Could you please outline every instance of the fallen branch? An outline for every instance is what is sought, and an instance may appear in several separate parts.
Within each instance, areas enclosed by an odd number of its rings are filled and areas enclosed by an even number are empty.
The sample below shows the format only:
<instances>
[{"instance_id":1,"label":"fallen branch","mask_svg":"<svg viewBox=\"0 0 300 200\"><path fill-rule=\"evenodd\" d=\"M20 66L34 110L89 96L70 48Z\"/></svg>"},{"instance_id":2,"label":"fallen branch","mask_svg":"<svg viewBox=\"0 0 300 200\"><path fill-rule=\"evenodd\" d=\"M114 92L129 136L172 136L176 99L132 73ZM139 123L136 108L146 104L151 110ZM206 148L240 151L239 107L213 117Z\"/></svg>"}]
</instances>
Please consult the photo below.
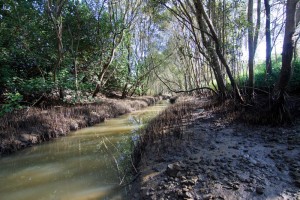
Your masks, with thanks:
<instances>
[{"instance_id":1,"label":"fallen branch","mask_svg":"<svg viewBox=\"0 0 300 200\"><path fill-rule=\"evenodd\" d=\"M218 95L218 92L217 92L211 88L209 87L202 87L196 88L189 90L182 90L176 91L170 88L170 86L162 80L156 72L154 69L154 72L157 77L168 89L169 90L172 92L177 93L187 93L192 92L198 90L202 90L204 89L212 91L214 94Z\"/></svg>"},{"instance_id":2,"label":"fallen branch","mask_svg":"<svg viewBox=\"0 0 300 200\"><path fill-rule=\"evenodd\" d=\"M253 87L255 88L247 86L244 86L240 88L251 89L262 92L266 94L270 94L270 93L264 90L257 88Z\"/></svg>"}]
</instances>

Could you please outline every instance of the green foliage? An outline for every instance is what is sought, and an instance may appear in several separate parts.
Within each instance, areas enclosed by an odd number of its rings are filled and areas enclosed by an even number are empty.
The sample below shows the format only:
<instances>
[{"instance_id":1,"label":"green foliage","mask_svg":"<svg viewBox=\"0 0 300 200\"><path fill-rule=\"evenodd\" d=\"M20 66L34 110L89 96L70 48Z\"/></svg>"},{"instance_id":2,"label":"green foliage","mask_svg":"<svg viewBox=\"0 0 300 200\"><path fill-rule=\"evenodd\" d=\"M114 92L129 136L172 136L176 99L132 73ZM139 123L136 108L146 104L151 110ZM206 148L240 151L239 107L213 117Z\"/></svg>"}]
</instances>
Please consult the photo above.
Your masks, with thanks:
<instances>
[{"instance_id":1,"label":"green foliage","mask_svg":"<svg viewBox=\"0 0 300 200\"><path fill-rule=\"evenodd\" d=\"M266 76L266 66L265 62L260 63L255 66L255 87L258 88L266 89L270 89L274 88L279 78L281 67L282 66L281 57L280 57L276 59L278 60L273 59L272 62L272 74L268 76ZM296 91L300 90L300 61L299 59L293 62L293 71L288 87L288 91ZM246 77L242 77L241 76L239 85L243 85L247 83L247 79Z\"/></svg>"},{"instance_id":2,"label":"green foliage","mask_svg":"<svg viewBox=\"0 0 300 200\"><path fill-rule=\"evenodd\" d=\"M118 3L109 5L110 1L66 1L62 10L62 56L59 60L58 40L55 25L46 9L45 2L32 0L22 1L7 0L0 3L0 79L1 91L13 94L18 93L24 96L24 101L30 103L43 94L47 96L56 95L59 88L63 89L68 97L72 96L76 101L83 93L85 97L93 91L100 78L101 71L108 63L108 67L104 73L103 84L101 88L101 92L121 91L134 85L139 93L145 93L145 80L140 80L137 85L137 78L148 70L148 65L142 64L148 55L142 55L141 58L137 58L138 51L147 51L144 43L149 37L146 33L146 25L148 17L140 16L142 20L146 20L143 26L144 30L143 35L139 36L140 26L137 33L132 33L133 28L129 21L135 23L132 4L125 5L129 10L125 12L125 6L121 8L117 6L122 1L117 1ZM168 16L163 12L155 17L154 21L160 22L165 21ZM135 49L134 39L143 45L143 49ZM5 98L1 95L0 100ZM128 2L123 0L123 4Z\"/></svg>"},{"instance_id":3,"label":"green foliage","mask_svg":"<svg viewBox=\"0 0 300 200\"><path fill-rule=\"evenodd\" d=\"M294 66L292 74L292 77L289 83L289 90L294 91L300 91L300 59L296 59L298 60L294 61Z\"/></svg>"},{"instance_id":4,"label":"green foliage","mask_svg":"<svg viewBox=\"0 0 300 200\"><path fill-rule=\"evenodd\" d=\"M23 108L20 103L22 101L23 97L19 92L15 92L17 93L6 93L4 94L5 100L4 104L1 107L0 112L0 116L4 115L6 113L12 112L13 110L17 110Z\"/></svg>"},{"instance_id":5,"label":"green foliage","mask_svg":"<svg viewBox=\"0 0 300 200\"><path fill-rule=\"evenodd\" d=\"M33 78L26 80L22 80L22 82L18 83L18 88L20 92L20 93L28 95L33 94L33 95L35 94L39 95L48 93L53 89L54 85L54 83L49 79L44 80L46 79L39 77L35 77L37 78Z\"/></svg>"},{"instance_id":6,"label":"green foliage","mask_svg":"<svg viewBox=\"0 0 300 200\"><path fill-rule=\"evenodd\" d=\"M279 77L281 66L281 60L277 59L279 60L273 60L272 63L272 74L267 77L266 74L266 64L264 63L257 64L255 67L255 87L260 87L258 88L267 87L274 87Z\"/></svg>"},{"instance_id":7,"label":"green foliage","mask_svg":"<svg viewBox=\"0 0 300 200\"><path fill-rule=\"evenodd\" d=\"M3 65L5 66L0 66L0 75L1 73L0 80L0 85L1 85L5 87L7 87L7 84L12 81L12 77L16 75L15 74L13 70L8 66Z\"/></svg>"}]
</instances>

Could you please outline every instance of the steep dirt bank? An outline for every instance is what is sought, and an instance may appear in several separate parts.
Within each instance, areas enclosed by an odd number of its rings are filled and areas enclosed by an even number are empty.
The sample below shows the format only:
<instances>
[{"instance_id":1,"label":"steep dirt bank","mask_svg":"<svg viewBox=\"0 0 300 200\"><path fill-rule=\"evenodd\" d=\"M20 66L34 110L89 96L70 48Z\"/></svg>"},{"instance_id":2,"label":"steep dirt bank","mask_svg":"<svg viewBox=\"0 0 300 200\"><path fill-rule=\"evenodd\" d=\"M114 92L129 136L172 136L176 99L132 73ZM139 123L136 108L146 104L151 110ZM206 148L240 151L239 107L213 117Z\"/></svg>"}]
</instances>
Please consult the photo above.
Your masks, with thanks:
<instances>
[{"instance_id":1,"label":"steep dirt bank","mask_svg":"<svg viewBox=\"0 0 300 200\"><path fill-rule=\"evenodd\" d=\"M179 137L175 129L163 134L168 136L157 140L146 146L141 154L140 162L138 167L140 174L137 180L133 185L131 199L229 199L259 199L263 200L300 199L300 120L296 121L295 125L287 127L252 126L226 120L221 114L210 109L202 109L203 102L199 101L194 104L193 114L182 118L181 133Z\"/></svg>"},{"instance_id":2,"label":"steep dirt bank","mask_svg":"<svg viewBox=\"0 0 300 200\"><path fill-rule=\"evenodd\" d=\"M97 101L100 103L87 104L78 106L66 107L53 107L49 109L31 108L27 110L23 110L8 114L0 118L0 155L9 154L16 151L60 136L64 136L71 131L90 126L103 121L108 118L113 118L126 113L146 107L153 104L161 98L159 97L136 97L138 98L118 99L114 99L102 98Z\"/></svg>"}]
</instances>

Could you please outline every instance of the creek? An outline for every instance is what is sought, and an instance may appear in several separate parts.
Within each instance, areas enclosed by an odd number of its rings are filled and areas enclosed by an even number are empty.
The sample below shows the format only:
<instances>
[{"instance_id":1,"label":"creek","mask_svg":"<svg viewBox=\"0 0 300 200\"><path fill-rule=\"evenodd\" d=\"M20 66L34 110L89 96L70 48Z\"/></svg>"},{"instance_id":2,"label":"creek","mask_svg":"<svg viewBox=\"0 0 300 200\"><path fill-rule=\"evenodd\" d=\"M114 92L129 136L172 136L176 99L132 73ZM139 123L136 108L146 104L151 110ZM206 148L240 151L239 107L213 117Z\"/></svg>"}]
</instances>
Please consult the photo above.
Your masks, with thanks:
<instances>
[{"instance_id":1,"label":"creek","mask_svg":"<svg viewBox=\"0 0 300 200\"><path fill-rule=\"evenodd\" d=\"M29 148L6 157L0 158L0 200L47 200L51 199L60 200L111 199L122 199L122 195L126 192L126 187L119 187L120 183L125 184L129 174L127 169L131 168L129 160L126 156L130 155L133 140L137 138L137 130L155 116L167 106L165 102L150 107L124 115L114 119L110 119L93 127L85 128L71 133L66 137L59 138L49 142ZM123 164L127 162L127 166Z\"/></svg>"}]
</instances>

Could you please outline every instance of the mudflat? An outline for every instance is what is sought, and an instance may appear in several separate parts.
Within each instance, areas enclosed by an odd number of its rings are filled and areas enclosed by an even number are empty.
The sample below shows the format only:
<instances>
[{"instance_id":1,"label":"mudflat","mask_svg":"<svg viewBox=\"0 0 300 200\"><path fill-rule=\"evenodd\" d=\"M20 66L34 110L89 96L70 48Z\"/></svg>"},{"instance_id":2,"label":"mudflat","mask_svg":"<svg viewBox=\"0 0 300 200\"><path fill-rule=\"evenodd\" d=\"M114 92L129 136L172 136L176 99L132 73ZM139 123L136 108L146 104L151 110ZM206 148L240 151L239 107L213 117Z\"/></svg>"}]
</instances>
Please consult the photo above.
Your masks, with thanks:
<instances>
[{"instance_id":1,"label":"mudflat","mask_svg":"<svg viewBox=\"0 0 300 200\"><path fill-rule=\"evenodd\" d=\"M278 200L291 199L300 200L300 121L295 120L294 125L286 126L267 126L251 125L235 121L226 120L219 114L209 109L198 108L193 112L188 124L184 129L182 137L178 138L173 136L164 139L170 142L160 142L147 147L139 165L140 175L133 188L135 188L132 195L134 199L222 199L259 199L263 200L267 199Z\"/></svg>"}]
</instances>

